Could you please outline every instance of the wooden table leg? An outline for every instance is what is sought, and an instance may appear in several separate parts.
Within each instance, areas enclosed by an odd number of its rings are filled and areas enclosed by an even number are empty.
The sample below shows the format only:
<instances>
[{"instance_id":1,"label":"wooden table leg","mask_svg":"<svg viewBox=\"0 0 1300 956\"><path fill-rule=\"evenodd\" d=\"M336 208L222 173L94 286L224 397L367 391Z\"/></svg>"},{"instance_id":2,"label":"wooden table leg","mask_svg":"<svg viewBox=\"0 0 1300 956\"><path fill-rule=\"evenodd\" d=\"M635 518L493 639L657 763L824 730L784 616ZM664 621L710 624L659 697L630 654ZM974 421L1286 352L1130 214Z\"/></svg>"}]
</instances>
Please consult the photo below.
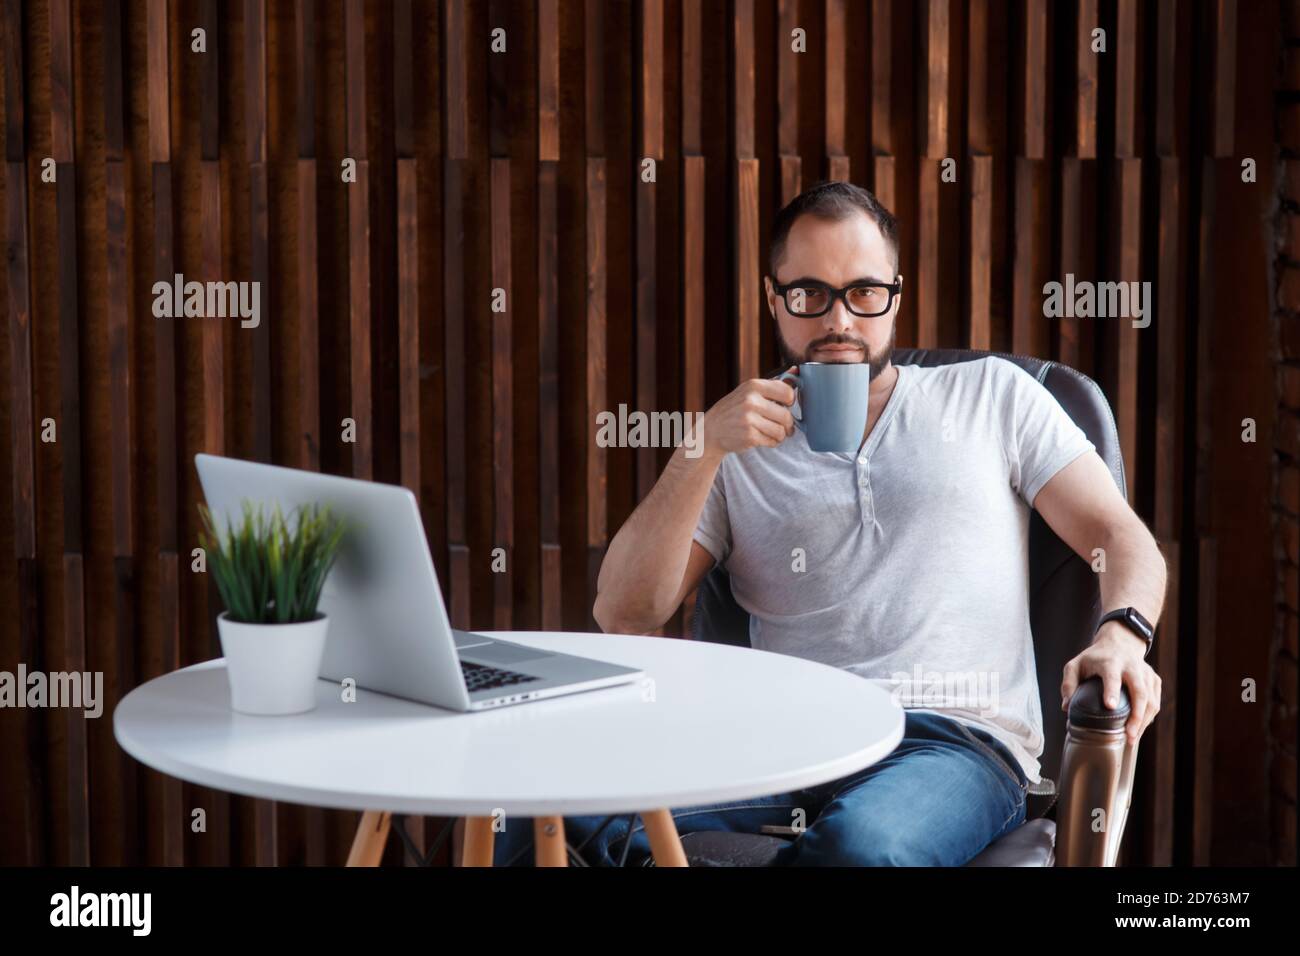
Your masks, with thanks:
<instances>
[{"instance_id":1,"label":"wooden table leg","mask_svg":"<svg viewBox=\"0 0 1300 956\"><path fill-rule=\"evenodd\" d=\"M346 863L347 867L377 867L381 861L390 828L391 816L388 812L374 811L364 811L359 825Z\"/></svg>"},{"instance_id":2,"label":"wooden table leg","mask_svg":"<svg viewBox=\"0 0 1300 956\"><path fill-rule=\"evenodd\" d=\"M467 816L465 820L462 866L469 867L493 867L494 845L493 816Z\"/></svg>"},{"instance_id":3,"label":"wooden table leg","mask_svg":"<svg viewBox=\"0 0 1300 956\"><path fill-rule=\"evenodd\" d=\"M668 809L641 812L656 867L685 867L689 865L672 817Z\"/></svg>"},{"instance_id":4,"label":"wooden table leg","mask_svg":"<svg viewBox=\"0 0 1300 956\"><path fill-rule=\"evenodd\" d=\"M539 867L548 866L568 866L568 859L565 842L563 816L546 816L534 818L535 865Z\"/></svg>"}]
</instances>

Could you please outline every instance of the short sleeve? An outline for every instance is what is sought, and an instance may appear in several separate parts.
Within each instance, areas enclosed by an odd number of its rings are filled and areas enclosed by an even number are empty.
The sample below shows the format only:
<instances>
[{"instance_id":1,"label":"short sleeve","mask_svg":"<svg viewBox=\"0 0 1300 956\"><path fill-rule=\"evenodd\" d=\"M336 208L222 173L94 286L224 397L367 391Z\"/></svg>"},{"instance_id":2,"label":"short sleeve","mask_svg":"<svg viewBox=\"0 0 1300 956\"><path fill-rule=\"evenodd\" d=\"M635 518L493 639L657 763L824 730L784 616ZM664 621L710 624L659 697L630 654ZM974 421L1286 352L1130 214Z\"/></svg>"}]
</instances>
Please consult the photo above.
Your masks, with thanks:
<instances>
[{"instance_id":1,"label":"short sleeve","mask_svg":"<svg viewBox=\"0 0 1300 956\"><path fill-rule=\"evenodd\" d=\"M1010 362L998 359L1006 368L1002 371L1007 384L1002 405L1004 417L1002 432L1010 470L1010 483L1031 508L1039 492L1057 472L1086 452L1095 450L1095 446L1049 391L1029 373Z\"/></svg>"},{"instance_id":2,"label":"short sleeve","mask_svg":"<svg viewBox=\"0 0 1300 956\"><path fill-rule=\"evenodd\" d=\"M703 508L693 537L712 555L719 564L724 564L731 550L731 534L725 492L724 468L719 466Z\"/></svg>"}]
</instances>

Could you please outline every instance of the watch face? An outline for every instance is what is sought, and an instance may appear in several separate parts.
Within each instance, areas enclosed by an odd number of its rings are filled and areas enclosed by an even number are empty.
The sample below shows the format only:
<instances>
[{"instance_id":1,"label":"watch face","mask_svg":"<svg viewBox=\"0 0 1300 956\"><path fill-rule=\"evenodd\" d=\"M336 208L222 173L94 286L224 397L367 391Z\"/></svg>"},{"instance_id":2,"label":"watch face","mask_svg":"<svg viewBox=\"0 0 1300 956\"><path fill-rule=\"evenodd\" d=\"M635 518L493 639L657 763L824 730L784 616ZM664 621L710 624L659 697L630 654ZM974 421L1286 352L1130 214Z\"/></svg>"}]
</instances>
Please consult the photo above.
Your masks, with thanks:
<instances>
[{"instance_id":1,"label":"watch face","mask_svg":"<svg viewBox=\"0 0 1300 956\"><path fill-rule=\"evenodd\" d=\"M1138 612L1132 608L1128 608L1125 612L1125 617L1144 634L1149 641L1153 634L1153 630L1149 622Z\"/></svg>"}]
</instances>

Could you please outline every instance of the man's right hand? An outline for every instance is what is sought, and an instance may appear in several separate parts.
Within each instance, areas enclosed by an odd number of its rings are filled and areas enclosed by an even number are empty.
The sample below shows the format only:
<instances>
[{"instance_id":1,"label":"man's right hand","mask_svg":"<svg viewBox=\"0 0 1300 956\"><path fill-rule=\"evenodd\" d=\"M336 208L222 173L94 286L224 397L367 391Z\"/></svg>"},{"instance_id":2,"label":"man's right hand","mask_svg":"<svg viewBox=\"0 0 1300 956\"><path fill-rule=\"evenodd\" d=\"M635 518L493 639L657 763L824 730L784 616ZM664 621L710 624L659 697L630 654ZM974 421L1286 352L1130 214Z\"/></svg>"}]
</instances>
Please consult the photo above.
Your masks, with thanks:
<instances>
[{"instance_id":1,"label":"man's right hand","mask_svg":"<svg viewBox=\"0 0 1300 956\"><path fill-rule=\"evenodd\" d=\"M706 413L703 423L705 453L719 457L732 452L742 452L757 446L774 447L793 434L796 426L790 409L795 399L795 389L782 380L757 378L747 380L719 401ZM791 366L790 370L797 374L797 366Z\"/></svg>"}]
</instances>

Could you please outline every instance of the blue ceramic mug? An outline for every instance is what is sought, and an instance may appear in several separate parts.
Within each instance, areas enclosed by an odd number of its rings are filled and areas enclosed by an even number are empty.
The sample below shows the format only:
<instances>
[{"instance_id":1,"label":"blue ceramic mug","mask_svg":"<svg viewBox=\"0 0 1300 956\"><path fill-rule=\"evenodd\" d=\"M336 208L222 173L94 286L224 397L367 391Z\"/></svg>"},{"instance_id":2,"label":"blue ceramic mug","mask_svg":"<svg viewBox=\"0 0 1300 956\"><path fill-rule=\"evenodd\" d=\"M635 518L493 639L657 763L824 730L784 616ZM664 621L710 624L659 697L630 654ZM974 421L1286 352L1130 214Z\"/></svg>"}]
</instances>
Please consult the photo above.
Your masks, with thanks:
<instances>
[{"instance_id":1,"label":"blue ceramic mug","mask_svg":"<svg viewBox=\"0 0 1300 956\"><path fill-rule=\"evenodd\" d=\"M798 364L798 375L786 370L777 379L790 383L796 390L796 414L792 408L797 427L804 432L811 450L819 452L838 452L856 454L862 442L868 416L870 369L868 363L830 363L808 362Z\"/></svg>"}]
</instances>

